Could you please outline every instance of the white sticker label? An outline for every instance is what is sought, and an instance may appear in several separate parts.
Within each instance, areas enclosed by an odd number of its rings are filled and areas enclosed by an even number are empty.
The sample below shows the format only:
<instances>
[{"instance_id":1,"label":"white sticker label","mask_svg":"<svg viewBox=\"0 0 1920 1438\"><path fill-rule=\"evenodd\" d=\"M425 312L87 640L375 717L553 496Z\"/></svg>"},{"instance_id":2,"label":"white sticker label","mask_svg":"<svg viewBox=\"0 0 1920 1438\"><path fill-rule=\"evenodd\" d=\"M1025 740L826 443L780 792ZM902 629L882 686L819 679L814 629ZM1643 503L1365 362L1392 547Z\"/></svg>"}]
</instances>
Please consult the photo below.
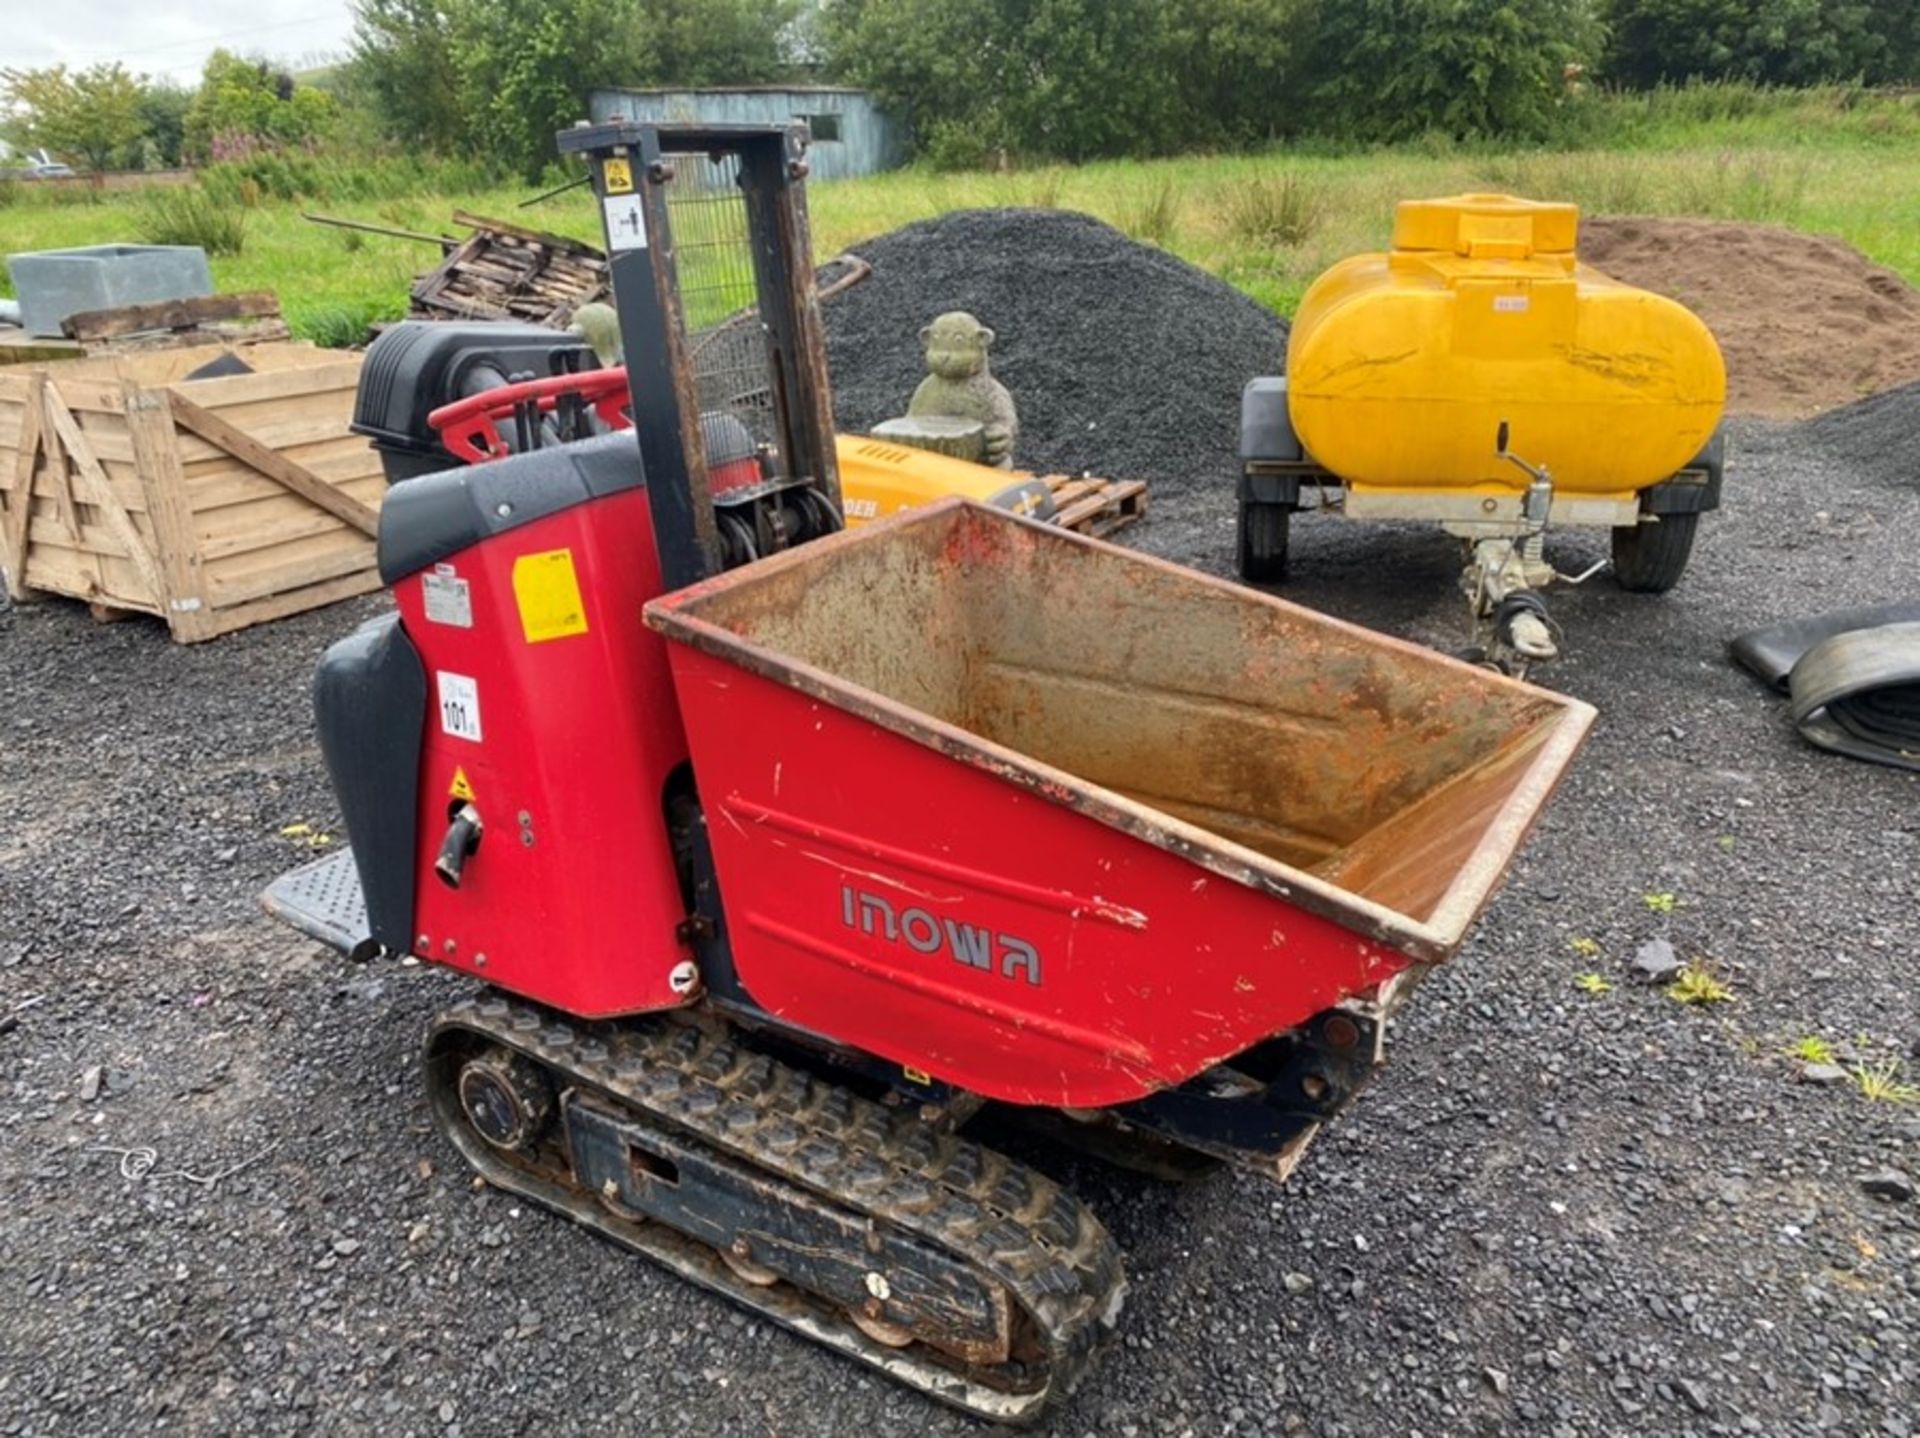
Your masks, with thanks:
<instances>
[{"instance_id":1,"label":"white sticker label","mask_svg":"<svg viewBox=\"0 0 1920 1438\"><path fill-rule=\"evenodd\" d=\"M644 213L637 193L607 195L603 200L603 209L610 248L615 251L647 248L648 241Z\"/></svg>"},{"instance_id":2,"label":"white sticker label","mask_svg":"<svg viewBox=\"0 0 1920 1438\"><path fill-rule=\"evenodd\" d=\"M422 584L425 618L430 622L469 629L473 627L473 613L469 581L459 577L450 565L440 564L431 572L423 575Z\"/></svg>"},{"instance_id":3,"label":"white sticker label","mask_svg":"<svg viewBox=\"0 0 1920 1438\"><path fill-rule=\"evenodd\" d=\"M449 735L475 742L482 740L481 714L477 683L473 678L444 671L436 671L437 689L442 731Z\"/></svg>"},{"instance_id":4,"label":"white sticker label","mask_svg":"<svg viewBox=\"0 0 1920 1438\"><path fill-rule=\"evenodd\" d=\"M1530 306L1529 296L1523 294L1495 295L1492 306L1496 312L1518 313L1527 311Z\"/></svg>"}]
</instances>

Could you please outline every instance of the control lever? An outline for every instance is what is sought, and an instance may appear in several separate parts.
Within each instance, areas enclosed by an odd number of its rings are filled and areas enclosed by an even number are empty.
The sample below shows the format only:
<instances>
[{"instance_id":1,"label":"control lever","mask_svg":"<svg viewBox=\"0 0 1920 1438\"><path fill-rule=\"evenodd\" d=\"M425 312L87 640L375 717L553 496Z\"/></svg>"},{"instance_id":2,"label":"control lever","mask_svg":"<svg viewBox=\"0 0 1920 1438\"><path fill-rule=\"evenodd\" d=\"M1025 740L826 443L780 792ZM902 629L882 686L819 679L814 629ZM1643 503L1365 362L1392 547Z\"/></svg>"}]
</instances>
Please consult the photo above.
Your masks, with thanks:
<instances>
[{"instance_id":1,"label":"control lever","mask_svg":"<svg viewBox=\"0 0 1920 1438\"><path fill-rule=\"evenodd\" d=\"M1544 528L1550 514L1553 491L1551 476L1545 468L1534 465L1510 451L1510 423L1503 419L1498 426L1496 438L1496 454L1529 476L1531 482L1522 507L1524 517L1534 526Z\"/></svg>"},{"instance_id":2,"label":"control lever","mask_svg":"<svg viewBox=\"0 0 1920 1438\"><path fill-rule=\"evenodd\" d=\"M478 850L483 832L483 823L479 811L470 801L455 811L434 863L434 872L450 889L460 888L464 864Z\"/></svg>"}]
</instances>

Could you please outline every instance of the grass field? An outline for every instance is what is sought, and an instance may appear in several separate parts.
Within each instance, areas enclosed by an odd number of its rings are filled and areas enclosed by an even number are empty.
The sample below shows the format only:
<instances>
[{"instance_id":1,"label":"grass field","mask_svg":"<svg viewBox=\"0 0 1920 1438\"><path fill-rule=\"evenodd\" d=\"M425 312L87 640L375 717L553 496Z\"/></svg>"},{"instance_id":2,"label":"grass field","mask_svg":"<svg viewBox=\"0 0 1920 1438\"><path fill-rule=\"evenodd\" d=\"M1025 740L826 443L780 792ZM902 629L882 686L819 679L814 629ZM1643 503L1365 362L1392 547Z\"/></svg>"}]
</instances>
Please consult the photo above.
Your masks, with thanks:
<instances>
[{"instance_id":1,"label":"grass field","mask_svg":"<svg viewBox=\"0 0 1920 1438\"><path fill-rule=\"evenodd\" d=\"M938 174L916 169L814 187L810 198L820 258L910 221L970 206L1037 205L1085 210L1214 272L1282 313L1290 313L1306 284L1333 259L1386 240L1395 199L1485 188L1577 202L1590 214L1661 214L1778 223L1838 237L1920 284L1920 98L1864 96L1838 89L1786 95L1710 86L1604 104L1606 142L1583 147L1502 152L1441 144L1345 154L1279 149L1255 155L1118 162L997 174ZM521 210L530 187L420 192L400 199L268 201L244 208L244 249L212 261L221 289L274 288L296 331L326 343L344 343L369 321L400 315L410 278L437 258L429 245L321 228L299 218L303 208L412 229L441 231L456 207L599 241L597 215L582 190ZM97 203L49 203L22 184L0 208L0 249L6 252L148 238L150 200L119 194Z\"/></svg>"}]
</instances>

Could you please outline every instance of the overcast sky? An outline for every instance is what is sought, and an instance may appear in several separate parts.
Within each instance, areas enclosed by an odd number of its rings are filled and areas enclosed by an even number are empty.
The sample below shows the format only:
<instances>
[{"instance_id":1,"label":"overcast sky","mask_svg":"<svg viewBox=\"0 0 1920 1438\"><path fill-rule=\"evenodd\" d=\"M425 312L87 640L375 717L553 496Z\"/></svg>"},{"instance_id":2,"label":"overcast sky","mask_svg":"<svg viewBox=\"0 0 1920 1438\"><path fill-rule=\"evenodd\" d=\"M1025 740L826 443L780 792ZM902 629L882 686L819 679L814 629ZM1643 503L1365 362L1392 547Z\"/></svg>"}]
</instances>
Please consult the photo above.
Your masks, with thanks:
<instances>
[{"instance_id":1,"label":"overcast sky","mask_svg":"<svg viewBox=\"0 0 1920 1438\"><path fill-rule=\"evenodd\" d=\"M132 71L189 82L197 78L204 60L216 47L293 62L312 62L344 52L351 30L350 0L6 0L5 40L0 43L0 65L33 68L64 62L77 67L118 60Z\"/></svg>"}]
</instances>

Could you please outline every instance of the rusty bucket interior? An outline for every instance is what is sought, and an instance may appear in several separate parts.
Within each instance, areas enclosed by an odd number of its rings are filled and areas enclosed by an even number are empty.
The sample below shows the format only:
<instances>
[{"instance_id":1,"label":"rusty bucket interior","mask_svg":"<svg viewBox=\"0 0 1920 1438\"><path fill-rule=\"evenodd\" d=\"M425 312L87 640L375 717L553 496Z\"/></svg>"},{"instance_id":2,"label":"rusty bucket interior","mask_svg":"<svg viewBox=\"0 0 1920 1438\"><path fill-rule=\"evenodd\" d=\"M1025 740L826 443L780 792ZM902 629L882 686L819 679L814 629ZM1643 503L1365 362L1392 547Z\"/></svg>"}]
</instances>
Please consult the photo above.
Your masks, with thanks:
<instances>
[{"instance_id":1,"label":"rusty bucket interior","mask_svg":"<svg viewBox=\"0 0 1920 1438\"><path fill-rule=\"evenodd\" d=\"M1194 571L967 502L945 502L792 551L657 602L649 616L657 628L1016 780L1025 777L1087 812L1287 898L1333 897L1335 916L1389 918L1384 935L1420 958L1450 953L1494 887L1593 717L1586 705Z\"/></svg>"}]
</instances>

